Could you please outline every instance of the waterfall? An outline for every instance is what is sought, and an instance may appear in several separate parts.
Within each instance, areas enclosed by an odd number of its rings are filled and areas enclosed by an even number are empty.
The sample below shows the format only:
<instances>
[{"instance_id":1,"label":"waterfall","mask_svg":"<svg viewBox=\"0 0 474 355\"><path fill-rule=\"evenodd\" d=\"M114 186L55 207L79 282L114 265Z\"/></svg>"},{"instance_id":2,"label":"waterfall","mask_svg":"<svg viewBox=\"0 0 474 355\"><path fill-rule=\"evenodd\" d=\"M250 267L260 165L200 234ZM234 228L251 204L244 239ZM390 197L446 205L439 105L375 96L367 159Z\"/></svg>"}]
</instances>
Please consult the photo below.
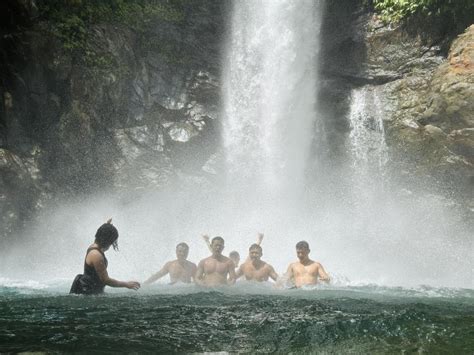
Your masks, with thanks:
<instances>
[{"instance_id":1,"label":"waterfall","mask_svg":"<svg viewBox=\"0 0 474 355\"><path fill-rule=\"evenodd\" d=\"M351 102L349 114L349 119L351 127L351 131L349 136L351 149L353 157L353 163L360 169L368 166L379 169L383 167L387 161L387 150L385 140L385 135L382 116L383 118L384 113L381 102L379 90L375 87L369 86L365 86L353 90L351 94Z\"/></svg>"},{"instance_id":2,"label":"waterfall","mask_svg":"<svg viewBox=\"0 0 474 355\"><path fill-rule=\"evenodd\" d=\"M224 112L223 135L228 173L231 184L238 184L240 190L252 187L254 191L278 194L295 195L300 191L304 183L304 175L309 153L313 125L317 115L315 110L317 90L317 61L320 20L319 2L308 0L289 1L285 0L259 0L257 1L236 1L234 7L231 38L227 51L227 60L224 70Z\"/></svg>"}]
</instances>

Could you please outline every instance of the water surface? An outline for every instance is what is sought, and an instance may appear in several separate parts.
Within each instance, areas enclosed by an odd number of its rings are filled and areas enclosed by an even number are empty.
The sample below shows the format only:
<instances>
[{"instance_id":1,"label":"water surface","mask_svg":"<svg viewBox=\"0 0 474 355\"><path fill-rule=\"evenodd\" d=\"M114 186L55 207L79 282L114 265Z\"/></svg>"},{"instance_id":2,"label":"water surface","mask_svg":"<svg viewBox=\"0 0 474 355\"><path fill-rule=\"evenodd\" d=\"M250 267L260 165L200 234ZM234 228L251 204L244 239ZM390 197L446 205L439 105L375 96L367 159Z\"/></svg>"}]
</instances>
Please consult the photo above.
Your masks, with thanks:
<instances>
[{"instance_id":1,"label":"water surface","mask_svg":"<svg viewBox=\"0 0 474 355\"><path fill-rule=\"evenodd\" d=\"M423 287L409 289L380 287L372 285L355 287L321 288L310 290L276 290L270 287L242 284L237 287L212 290L205 290L192 286L171 287L166 285L158 285L135 292L112 290L104 296L90 297L67 295L65 282L47 285L36 283L21 286L11 283L0 288L0 352L38 351L53 352L58 351L149 352L281 352L335 353L346 352L422 352L471 353L474 349L474 291L465 289L439 289Z\"/></svg>"}]
</instances>

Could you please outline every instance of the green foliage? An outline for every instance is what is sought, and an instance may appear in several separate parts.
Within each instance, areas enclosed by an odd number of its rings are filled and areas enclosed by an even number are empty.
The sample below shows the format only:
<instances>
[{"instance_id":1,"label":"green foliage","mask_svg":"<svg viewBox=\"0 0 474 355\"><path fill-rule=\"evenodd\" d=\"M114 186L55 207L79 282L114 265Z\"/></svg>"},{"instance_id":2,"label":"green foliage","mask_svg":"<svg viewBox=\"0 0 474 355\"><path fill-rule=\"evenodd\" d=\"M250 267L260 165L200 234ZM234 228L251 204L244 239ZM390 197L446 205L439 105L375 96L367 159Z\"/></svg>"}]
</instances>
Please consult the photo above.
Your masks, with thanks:
<instances>
[{"instance_id":1,"label":"green foliage","mask_svg":"<svg viewBox=\"0 0 474 355\"><path fill-rule=\"evenodd\" d=\"M426 17L436 16L445 18L452 21L456 21L467 14L474 13L474 0L372 0L371 2L373 7L380 15L383 21L387 23L395 23L413 16L418 15Z\"/></svg>"},{"instance_id":2,"label":"green foliage","mask_svg":"<svg viewBox=\"0 0 474 355\"><path fill-rule=\"evenodd\" d=\"M109 69L115 65L113 57L97 53L91 44L91 37L90 26L97 24L113 24L122 25L139 32L145 31L153 19L159 19L170 22L179 23L183 21L185 0L39 0L37 5L39 10L40 18L46 25L48 31L58 38L67 52L81 54L78 58L85 64L96 69Z\"/></svg>"}]
</instances>

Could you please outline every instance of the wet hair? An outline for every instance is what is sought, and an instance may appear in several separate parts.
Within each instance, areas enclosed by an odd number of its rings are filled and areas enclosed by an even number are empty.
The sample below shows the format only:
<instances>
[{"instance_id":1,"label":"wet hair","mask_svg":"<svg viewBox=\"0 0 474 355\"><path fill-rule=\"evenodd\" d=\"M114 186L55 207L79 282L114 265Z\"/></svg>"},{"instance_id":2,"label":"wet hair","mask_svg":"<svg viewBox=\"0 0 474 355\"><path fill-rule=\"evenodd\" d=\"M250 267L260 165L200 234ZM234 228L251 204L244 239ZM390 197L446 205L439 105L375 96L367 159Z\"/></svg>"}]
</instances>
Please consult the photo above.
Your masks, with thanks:
<instances>
[{"instance_id":1,"label":"wet hair","mask_svg":"<svg viewBox=\"0 0 474 355\"><path fill-rule=\"evenodd\" d=\"M183 247L188 250L189 250L189 247L187 243L183 242L182 242L178 244L177 243L176 249L180 248L178 247Z\"/></svg>"},{"instance_id":2,"label":"wet hair","mask_svg":"<svg viewBox=\"0 0 474 355\"><path fill-rule=\"evenodd\" d=\"M224 244L224 239L222 237L218 236L214 237L211 241L211 244L216 240L222 241Z\"/></svg>"},{"instance_id":3,"label":"wet hair","mask_svg":"<svg viewBox=\"0 0 474 355\"><path fill-rule=\"evenodd\" d=\"M253 244L249 247L249 251L256 249L259 250L260 253L262 253L262 249L260 245L253 243L255 244Z\"/></svg>"},{"instance_id":4,"label":"wet hair","mask_svg":"<svg viewBox=\"0 0 474 355\"><path fill-rule=\"evenodd\" d=\"M309 250L309 246L308 242L304 241L301 241L296 244L296 249L305 249Z\"/></svg>"},{"instance_id":5,"label":"wet hair","mask_svg":"<svg viewBox=\"0 0 474 355\"><path fill-rule=\"evenodd\" d=\"M113 246L114 250L118 250L118 244L117 240L119 235L117 229L110 223L105 223L99 227L95 235L95 243L99 245L99 247L103 248L107 248Z\"/></svg>"},{"instance_id":6,"label":"wet hair","mask_svg":"<svg viewBox=\"0 0 474 355\"><path fill-rule=\"evenodd\" d=\"M231 251L229 254L229 256L230 258L235 257L240 259L240 254L236 251Z\"/></svg>"}]
</instances>

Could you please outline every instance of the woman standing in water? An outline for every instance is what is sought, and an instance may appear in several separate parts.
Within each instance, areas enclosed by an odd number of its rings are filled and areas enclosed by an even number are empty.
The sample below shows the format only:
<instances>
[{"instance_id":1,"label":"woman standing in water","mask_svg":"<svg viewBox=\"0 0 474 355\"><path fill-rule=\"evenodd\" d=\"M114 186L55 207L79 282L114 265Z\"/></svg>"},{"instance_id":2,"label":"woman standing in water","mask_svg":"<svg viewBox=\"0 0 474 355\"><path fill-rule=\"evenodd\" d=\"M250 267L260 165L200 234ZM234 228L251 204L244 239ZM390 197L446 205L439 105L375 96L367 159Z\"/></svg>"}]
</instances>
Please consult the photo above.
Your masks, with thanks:
<instances>
[{"instance_id":1,"label":"woman standing in water","mask_svg":"<svg viewBox=\"0 0 474 355\"><path fill-rule=\"evenodd\" d=\"M97 230L94 243L90 245L87 251L84 266L84 273L76 276L71 287L70 293L77 294L85 294L90 295L103 293L105 286L116 287L123 287L136 290L140 289L140 284L135 281L130 281L126 282L113 279L108 276L107 269L108 263L104 253L113 245L114 250L118 250L118 246L117 242L118 236L118 230L114 227L110 219Z\"/></svg>"}]
</instances>

